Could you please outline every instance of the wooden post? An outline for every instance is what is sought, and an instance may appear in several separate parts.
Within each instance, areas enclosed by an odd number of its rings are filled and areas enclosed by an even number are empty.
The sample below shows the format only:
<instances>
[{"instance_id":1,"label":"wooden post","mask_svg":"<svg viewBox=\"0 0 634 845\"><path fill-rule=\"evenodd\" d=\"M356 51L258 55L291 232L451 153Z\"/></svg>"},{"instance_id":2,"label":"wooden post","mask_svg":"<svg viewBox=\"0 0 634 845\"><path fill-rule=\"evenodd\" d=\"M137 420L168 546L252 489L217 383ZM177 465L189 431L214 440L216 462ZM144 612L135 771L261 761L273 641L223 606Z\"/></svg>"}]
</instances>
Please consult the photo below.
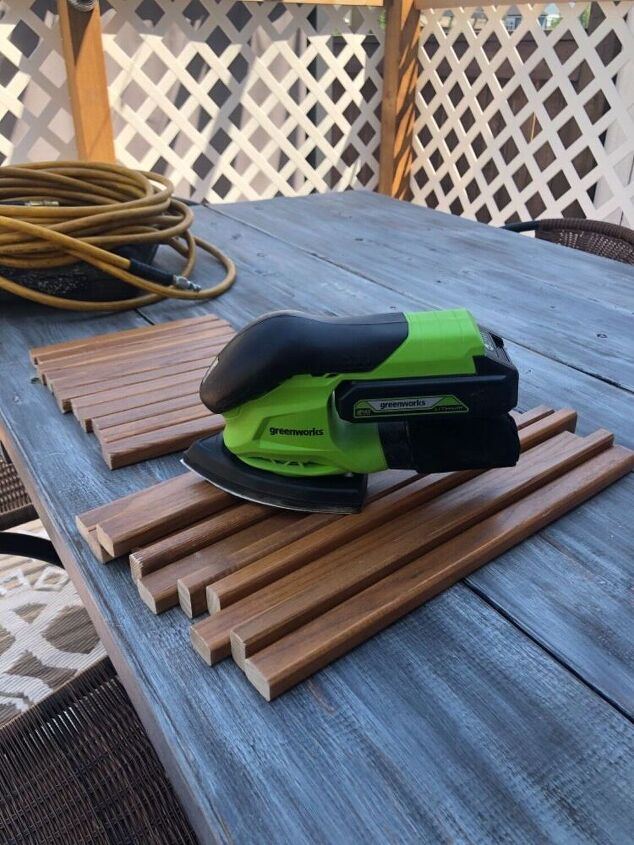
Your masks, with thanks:
<instances>
[{"instance_id":1,"label":"wooden post","mask_svg":"<svg viewBox=\"0 0 634 845\"><path fill-rule=\"evenodd\" d=\"M102 42L100 16L98 2L91 11L79 10L67 0L58 0L61 33L76 139L77 155L81 160L115 162L114 143Z\"/></svg>"},{"instance_id":2,"label":"wooden post","mask_svg":"<svg viewBox=\"0 0 634 845\"><path fill-rule=\"evenodd\" d=\"M418 55L420 35L420 14L415 5L415 0L386 0L386 10L387 22L383 71L383 91L381 124L379 192L402 199L411 199L409 181L413 155L412 146L415 116L415 94L418 75Z\"/></svg>"}]
</instances>

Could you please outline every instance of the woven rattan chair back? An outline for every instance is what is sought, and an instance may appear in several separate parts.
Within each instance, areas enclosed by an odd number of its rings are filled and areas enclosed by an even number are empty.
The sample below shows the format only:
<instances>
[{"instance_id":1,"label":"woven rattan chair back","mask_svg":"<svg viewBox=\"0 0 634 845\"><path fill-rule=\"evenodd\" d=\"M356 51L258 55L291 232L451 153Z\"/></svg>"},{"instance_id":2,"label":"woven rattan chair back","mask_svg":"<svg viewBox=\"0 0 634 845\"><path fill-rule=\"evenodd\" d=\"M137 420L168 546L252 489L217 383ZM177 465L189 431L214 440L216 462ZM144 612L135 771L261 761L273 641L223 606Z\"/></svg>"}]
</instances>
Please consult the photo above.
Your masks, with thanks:
<instances>
[{"instance_id":1,"label":"woven rattan chair back","mask_svg":"<svg viewBox=\"0 0 634 845\"><path fill-rule=\"evenodd\" d=\"M147 736L109 660L104 659L0 730L0 845L116 845L195 845L196 840Z\"/></svg>"},{"instance_id":2,"label":"woven rattan chair back","mask_svg":"<svg viewBox=\"0 0 634 845\"><path fill-rule=\"evenodd\" d=\"M37 514L13 464L5 460L0 449L0 530L5 530L36 518Z\"/></svg>"},{"instance_id":3,"label":"woven rattan chair back","mask_svg":"<svg viewBox=\"0 0 634 845\"><path fill-rule=\"evenodd\" d=\"M632 265L634 264L634 231L619 225L584 219L563 218L565 219L548 219L511 224L503 228L517 232L533 231L537 238Z\"/></svg>"}]
</instances>

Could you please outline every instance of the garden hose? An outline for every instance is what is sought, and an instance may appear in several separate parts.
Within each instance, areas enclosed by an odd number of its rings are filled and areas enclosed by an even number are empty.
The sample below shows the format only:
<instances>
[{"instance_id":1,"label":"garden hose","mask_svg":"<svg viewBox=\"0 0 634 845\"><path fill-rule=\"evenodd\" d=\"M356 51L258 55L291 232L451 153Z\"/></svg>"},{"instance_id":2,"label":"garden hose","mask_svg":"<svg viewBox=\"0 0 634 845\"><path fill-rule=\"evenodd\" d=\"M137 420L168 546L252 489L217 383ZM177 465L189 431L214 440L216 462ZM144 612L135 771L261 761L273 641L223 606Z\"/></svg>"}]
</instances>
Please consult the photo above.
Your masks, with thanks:
<instances>
[{"instance_id":1,"label":"garden hose","mask_svg":"<svg viewBox=\"0 0 634 845\"><path fill-rule=\"evenodd\" d=\"M0 274L0 289L44 305L75 311L120 311L150 304L165 298L199 301L217 297L233 284L237 274L233 262L215 246L191 234L193 213L185 203L173 198L173 184L158 173L138 171L112 164L74 161L60 161L0 167L0 266L32 270L53 270L82 261L145 292L136 297L111 301L98 301L70 299L31 289ZM123 246L140 245L168 245L186 259L181 273L174 274L112 251ZM214 256L225 269L224 279L213 287L201 289L188 278L195 264L197 247Z\"/></svg>"}]
</instances>

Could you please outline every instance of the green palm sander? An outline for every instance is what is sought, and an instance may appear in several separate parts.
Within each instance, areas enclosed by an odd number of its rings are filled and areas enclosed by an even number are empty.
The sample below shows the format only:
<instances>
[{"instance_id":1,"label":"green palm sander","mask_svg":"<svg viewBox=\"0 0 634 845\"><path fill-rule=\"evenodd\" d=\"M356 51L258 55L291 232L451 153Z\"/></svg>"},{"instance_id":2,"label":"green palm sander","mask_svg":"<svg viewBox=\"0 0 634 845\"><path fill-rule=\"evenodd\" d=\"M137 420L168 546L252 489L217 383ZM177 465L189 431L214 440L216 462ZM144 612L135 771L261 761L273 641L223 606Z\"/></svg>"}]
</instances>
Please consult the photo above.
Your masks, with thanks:
<instances>
[{"instance_id":1,"label":"green palm sander","mask_svg":"<svg viewBox=\"0 0 634 845\"><path fill-rule=\"evenodd\" d=\"M252 501L303 511L354 512L362 508L369 474L388 469L411 469L421 473L513 466L519 457L519 442L515 422L508 413L517 403L518 375L500 338L479 326L467 310L393 313L354 318L328 318L287 311L268 314L246 326L225 347L201 382L200 397L209 410L225 415L225 431L194 444L182 458L186 466L224 490Z\"/></svg>"}]
</instances>

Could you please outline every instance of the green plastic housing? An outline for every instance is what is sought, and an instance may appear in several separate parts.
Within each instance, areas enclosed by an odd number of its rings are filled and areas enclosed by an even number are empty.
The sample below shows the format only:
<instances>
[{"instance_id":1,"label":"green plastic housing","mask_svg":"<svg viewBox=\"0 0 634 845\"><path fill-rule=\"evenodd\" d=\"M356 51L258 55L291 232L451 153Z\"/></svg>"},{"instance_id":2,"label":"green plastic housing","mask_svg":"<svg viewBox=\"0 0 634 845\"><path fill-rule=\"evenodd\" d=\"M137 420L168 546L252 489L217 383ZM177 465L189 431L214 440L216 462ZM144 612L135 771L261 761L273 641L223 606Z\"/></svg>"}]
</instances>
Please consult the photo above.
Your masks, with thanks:
<instances>
[{"instance_id":1,"label":"green plastic housing","mask_svg":"<svg viewBox=\"0 0 634 845\"><path fill-rule=\"evenodd\" d=\"M378 423L354 423L340 419L334 406L333 392L344 381L371 381L475 374L474 357L484 355L484 345L480 331L472 315L465 309L405 313L409 332L401 345L378 366L368 372L351 372L322 375L296 375L266 394L225 413L224 443L232 453L251 466L289 476L315 476L346 473L369 473L387 469L378 431Z\"/></svg>"}]
</instances>

